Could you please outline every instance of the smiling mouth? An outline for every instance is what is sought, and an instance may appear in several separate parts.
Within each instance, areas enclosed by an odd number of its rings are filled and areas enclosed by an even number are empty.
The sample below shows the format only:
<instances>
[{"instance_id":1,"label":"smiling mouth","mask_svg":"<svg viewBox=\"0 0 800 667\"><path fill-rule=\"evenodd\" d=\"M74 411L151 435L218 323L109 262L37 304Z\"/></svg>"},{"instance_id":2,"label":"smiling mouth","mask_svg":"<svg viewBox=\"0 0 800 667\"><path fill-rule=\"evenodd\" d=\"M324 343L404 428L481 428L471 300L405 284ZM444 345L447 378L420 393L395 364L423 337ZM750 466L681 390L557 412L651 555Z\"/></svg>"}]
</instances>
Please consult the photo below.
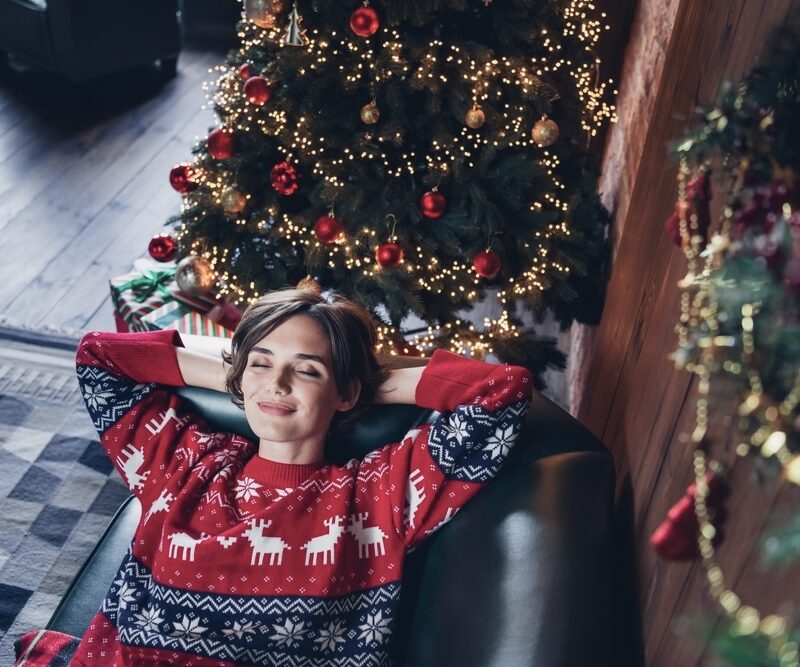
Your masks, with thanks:
<instances>
[{"instance_id":1,"label":"smiling mouth","mask_svg":"<svg viewBox=\"0 0 800 667\"><path fill-rule=\"evenodd\" d=\"M257 404L259 409L262 413L277 416L285 416L294 412L294 409L288 406L279 403L263 402L258 402Z\"/></svg>"}]
</instances>

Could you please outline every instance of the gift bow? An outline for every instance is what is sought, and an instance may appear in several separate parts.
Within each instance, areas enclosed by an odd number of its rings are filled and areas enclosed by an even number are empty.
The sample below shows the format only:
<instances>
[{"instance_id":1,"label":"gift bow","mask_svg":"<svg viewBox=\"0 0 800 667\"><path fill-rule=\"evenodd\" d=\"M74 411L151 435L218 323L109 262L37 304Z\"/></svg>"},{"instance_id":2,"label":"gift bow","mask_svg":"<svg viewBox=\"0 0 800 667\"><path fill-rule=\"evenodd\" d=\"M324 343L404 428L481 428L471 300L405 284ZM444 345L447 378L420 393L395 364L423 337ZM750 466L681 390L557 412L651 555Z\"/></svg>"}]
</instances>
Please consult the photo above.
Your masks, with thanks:
<instances>
[{"instance_id":1,"label":"gift bow","mask_svg":"<svg viewBox=\"0 0 800 667\"><path fill-rule=\"evenodd\" d=\"M172 282L174 278L174 271L170 270L152 270L144 273L140 276L129 281L118 288L120 292L130 290L134 296L137 302L141 303L148 299L153 293L157 291L166 299L171 299L172 295L166 286Z\"/></svg>"}]
</instances>

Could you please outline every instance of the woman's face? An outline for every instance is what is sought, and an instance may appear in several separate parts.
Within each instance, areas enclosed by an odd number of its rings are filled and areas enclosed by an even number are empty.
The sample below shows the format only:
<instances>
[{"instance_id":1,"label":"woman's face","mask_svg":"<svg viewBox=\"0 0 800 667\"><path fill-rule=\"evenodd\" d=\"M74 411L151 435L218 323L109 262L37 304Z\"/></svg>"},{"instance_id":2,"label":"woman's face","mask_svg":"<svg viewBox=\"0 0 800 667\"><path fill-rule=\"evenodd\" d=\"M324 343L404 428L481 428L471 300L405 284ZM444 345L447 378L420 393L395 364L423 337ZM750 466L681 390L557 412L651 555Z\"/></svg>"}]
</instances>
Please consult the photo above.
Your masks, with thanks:
<instances>
[{"instance_id":1,"label":"woman's face","mask_svg":"<svg viewBox=\"0 0 800 667\"><path fill-rule=\"evenodd\" d=\"M317 323L306 315L297 315L288 319L259 341L250 352L241 383L245 412L249 425L262 443L295 445L291 448L323 451L325 439L335 412L349 409L355 404L357 397L340 397L333 374L330 342Z\"/></svg>"}]
</instances>

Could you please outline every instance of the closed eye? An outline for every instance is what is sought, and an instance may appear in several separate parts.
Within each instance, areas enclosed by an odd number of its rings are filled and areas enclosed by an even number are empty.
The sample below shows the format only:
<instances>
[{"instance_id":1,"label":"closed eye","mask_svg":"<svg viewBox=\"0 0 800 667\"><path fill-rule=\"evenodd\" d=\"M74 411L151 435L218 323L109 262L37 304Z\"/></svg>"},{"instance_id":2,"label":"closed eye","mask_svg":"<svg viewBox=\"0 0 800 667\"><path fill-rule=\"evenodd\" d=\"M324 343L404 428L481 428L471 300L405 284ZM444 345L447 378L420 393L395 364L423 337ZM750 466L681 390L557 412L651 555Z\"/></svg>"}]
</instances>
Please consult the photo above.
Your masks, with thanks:
<instances>
[{"instance_id":1,"label":"closed eye","mask_svg":"<svg viewBox=\"0 0 800 667\"><path fill-rule=\"evenodd\" d=\"M319 377L320 375L317 371L313 370L298 370L298 373L301 374L313 377Z\"/></svg>"}]
</instances>

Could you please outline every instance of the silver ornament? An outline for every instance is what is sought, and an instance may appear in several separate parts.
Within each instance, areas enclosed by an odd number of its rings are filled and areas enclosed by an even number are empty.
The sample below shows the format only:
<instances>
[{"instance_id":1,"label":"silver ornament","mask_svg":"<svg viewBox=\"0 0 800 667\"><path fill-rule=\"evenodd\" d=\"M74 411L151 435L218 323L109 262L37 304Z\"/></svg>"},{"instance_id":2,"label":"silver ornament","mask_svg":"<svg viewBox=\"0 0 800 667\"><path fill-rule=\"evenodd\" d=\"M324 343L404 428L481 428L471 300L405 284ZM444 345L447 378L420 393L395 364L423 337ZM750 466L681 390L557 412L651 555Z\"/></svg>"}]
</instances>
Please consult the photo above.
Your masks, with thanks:
<instances>
[{"instance_id":1,"label":"silver ornament","mask_svg":"<svg viewBox=\"0 0 800 667\"><path fill-rule=\"evenodd\" d=\"M217 280L216 274L209 260L201 256L190 255L179 262L176 268L175 279L180 290L188 295L195 296L202 296L208 294L215 285Z\"/></svg>"}]
</instances>

